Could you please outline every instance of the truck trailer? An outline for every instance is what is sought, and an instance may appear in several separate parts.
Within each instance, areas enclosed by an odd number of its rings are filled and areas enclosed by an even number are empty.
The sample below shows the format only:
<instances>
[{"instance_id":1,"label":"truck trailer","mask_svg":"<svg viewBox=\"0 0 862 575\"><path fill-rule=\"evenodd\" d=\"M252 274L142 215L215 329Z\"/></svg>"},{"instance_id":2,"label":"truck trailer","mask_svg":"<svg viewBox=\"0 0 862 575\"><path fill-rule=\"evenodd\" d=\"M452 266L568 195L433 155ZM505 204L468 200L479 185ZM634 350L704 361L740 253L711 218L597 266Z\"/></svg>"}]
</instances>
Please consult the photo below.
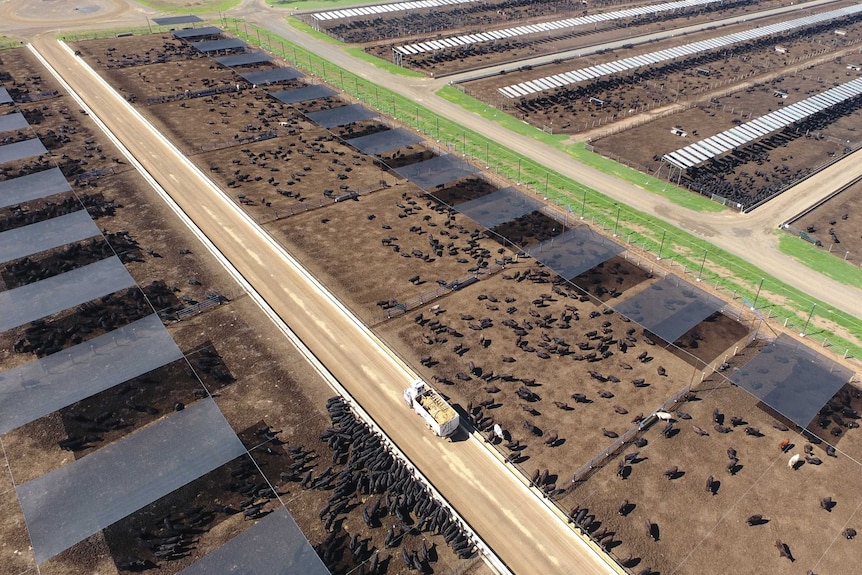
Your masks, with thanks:
<instances>
[{"instance_id":1,"label":"truck trailer","mask_svg":"<svg viewBox=\"0 0 862 575\"><path fill-rule=\"evenodd\" d=\"M445 399L437 392L429 387L421 380L417 380L403 392L404 398L407 405L423 418L435 434L441 437L450 437L459 427L460 420L459 415Z\"/></svg>"}]
</instances>

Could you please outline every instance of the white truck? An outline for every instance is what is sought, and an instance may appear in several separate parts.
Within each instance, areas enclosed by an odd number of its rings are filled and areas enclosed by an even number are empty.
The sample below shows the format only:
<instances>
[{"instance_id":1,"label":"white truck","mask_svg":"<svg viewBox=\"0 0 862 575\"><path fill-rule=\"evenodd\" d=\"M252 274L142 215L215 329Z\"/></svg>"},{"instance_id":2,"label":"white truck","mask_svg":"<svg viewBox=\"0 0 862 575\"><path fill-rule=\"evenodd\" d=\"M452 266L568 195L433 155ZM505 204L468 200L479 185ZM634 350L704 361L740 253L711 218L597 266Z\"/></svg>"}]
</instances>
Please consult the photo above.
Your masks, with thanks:
<instances>
[{"instance_id":1,"label":"white truck","mask_svg":"<svg viewBox=\"0 0 862 575\"><path fill-rule=\"evenodd\" d=\"M459 427L460 419L458 413L436 391L430 388L421 380L417 380L404 391L403 395L407 405L423 418L436 435L443 437L450 437Z\"/></svg>"}]
</instances>

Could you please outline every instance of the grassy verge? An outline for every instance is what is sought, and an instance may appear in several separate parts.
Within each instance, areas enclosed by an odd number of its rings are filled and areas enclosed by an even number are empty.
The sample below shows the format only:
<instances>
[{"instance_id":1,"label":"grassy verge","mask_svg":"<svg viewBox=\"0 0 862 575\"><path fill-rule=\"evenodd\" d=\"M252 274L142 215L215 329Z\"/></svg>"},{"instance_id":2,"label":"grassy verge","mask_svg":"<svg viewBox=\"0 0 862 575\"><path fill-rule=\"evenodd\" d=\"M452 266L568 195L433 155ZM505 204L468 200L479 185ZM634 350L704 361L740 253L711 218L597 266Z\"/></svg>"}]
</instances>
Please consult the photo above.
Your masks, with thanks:
<instances>
[{"instance_id":1,"label":"grassy verge","mask_svg":"<svg viewBox=\"0 0 862 575\"><path fill-rule=\"evenodd\" d=\"M135 0L140 4L164 13L177 14L204 14L215 13L228 10L238 5L241 0L217 0L213 1L203 0L199 0L181 3L168 0Z\"/></svg>"},{"instance_id":2,"label":"grassy verge","mask_svg":"<svg viewBox=\"0 0 862 575\"><path fill-rule=\"evenodd\" d=\"M565 148L563 143L568 137L564 135L552 135L512 116L498 110L452 86L448 85L436 90L436 95L486 119L497 123L506 129L521 135L527 136L546 144L561 149Z\"/></svg>"},{"instance_id":3,"label":"grassy verge","mask_svg":"<svg viewBox=\"0 0 862 575\"><path fill-rule=\"evenodd\" d=\"M779 238L779 248L781 252L798 260L808 267L839 282L856 287L862 286L862 268L847 262L836 256L816 247L809 242L783 232L776 232L781 234Z\"/></svg>"},{"instance_id":4,"label":"grassy verge","mask_svg":"<svg viewBox=\"0 0 862 575\"><path fill-rule=\"evenodd\" d=\"M705 197L674 185L607 158L597 153L587 150L585 143L582 142L564 147L565 151L577 160L598 170L618 177L654 194L664 197L670 201L693 211L708 212L717 212L727 209L721 204Z\"/></svg>"},{"instance_id":5,"label":"grassy verge","mask_svg":"<svg viewBox=\"0 0 862 575\"><path fill-rule=\"evenodd\" d=\"M584 143L567 144L568 136L559 134L555 135L549 134L504 112L490 106L452 86L445 86L436 92L437 95L487 119L495 122L513 132L524 135L561 150L577 160L598 170L615 176L627 181L645 190L665 198L688 209L705 212L718 212L727 208L709 199L648 175L588 150Z\"/></svg>"},{"instance_id":6,"label":"grassy verge","mask_svg":"<svg viewBox=\"0 0 862 575\"><path fill-rule=\"evenodd\" d=\"M68 42L72 42L93 39L99 39L115 37L120 34L146 35L152 33L160 33L169 31L171 26L157 26L152 24L148 26L143 26L120 28L110 28L87 31L77 31L64 33L57 36L58 39ZM220 22L216 22L215 25L220 25Z\"/></svg>"},{"instance_id":7,"label":"grassy verge","mask_svg":"<svg viewBox=\"0 0 862 575\"><path fill-rule=\"evenodd\" d=\"M409 77L425 77L425 75L410 69L396 65L390 62L366 52L361 47L354 47L344 50L355 58L366 61L379 68L383 69L391 74Z\"/></svg>"},{"instance_id":8,"label":"grassy verge","mask_svg":"<svg viewBox=\"0 0 862 575\"><path fill-rule=\"evenodd\" d=\"M0 35L0 50L8 49L13 48L20 47L24 44L20 41Z\"/></svg>"}]
</instances>

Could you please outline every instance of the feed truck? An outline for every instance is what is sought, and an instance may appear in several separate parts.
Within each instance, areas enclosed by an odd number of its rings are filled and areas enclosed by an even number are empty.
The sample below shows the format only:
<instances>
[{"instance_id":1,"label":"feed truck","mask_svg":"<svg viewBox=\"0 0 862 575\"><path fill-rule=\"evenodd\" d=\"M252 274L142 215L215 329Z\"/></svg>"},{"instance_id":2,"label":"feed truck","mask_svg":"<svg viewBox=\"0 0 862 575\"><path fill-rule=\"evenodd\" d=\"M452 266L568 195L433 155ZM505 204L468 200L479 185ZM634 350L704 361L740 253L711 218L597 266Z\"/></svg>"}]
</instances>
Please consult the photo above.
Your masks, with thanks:
<instances>
[{"instance_id":1,"label":"feed truck","mask_svg":"<svg viewBox=\"0 0 862 575\"><path fill-rule=\"evenodd\" d=\"M460 420L459 416L449 403L437 392L429 387L421 380L416 380L404 392L404 398L408 406L423 418L436 435L443 437L450 437L459 427Z\"/></svg>"}]
</instances>

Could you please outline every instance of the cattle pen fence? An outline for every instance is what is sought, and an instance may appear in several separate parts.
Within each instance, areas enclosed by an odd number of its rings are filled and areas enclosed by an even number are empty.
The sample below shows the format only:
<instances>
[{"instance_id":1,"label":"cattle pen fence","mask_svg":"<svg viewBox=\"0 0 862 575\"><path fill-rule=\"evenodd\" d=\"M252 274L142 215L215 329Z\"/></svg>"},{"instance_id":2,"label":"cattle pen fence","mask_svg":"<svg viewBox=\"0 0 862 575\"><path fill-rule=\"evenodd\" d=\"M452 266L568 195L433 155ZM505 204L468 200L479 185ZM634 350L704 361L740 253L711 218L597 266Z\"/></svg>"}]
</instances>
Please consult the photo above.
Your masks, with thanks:
<instances>
[{"instance_id":1,"label":"cattle pen fence","mask_svg":"<svg viewBox=\"0 0 862 575\"><path fill-rule=\"evenodd\" d=\"M691 390L691 386L688 385L681 390L671 396L650 415L640 421L615 440L607 447L578 469L573 475L571 488L573 489L585 481L598 469L604 466L606 462L617 454L620 450L633 441L638 434L652 426L658 419L654 414L659 411L672 412L676 410L678 405Z\"/></svg>"},{"instance_id":2,"label":"cattle pen fence","mask_svg":"<svg viewBox=\"0 0 862 575\"><path fill-rule=\"evenodd\" d=\"M177 311L168 316L178 322L202 313L207 310L220 305L228 301L228 298L214 291L210 291L204 300L191 305Z\"/></svg>"},{"instance_id":3,"label":"cattle pen fence","mask_svg":"<svg viewBox=\"0 0 862 575\"><path fill-rule=\"evenodd\" d=\"M380 302L385 311L377 316L372 320L371 325L376 326L388 320L399 316L434 301L450 293L464 288L475 283L484 277L489 277L504 269L505 265L500 263L496 263L485 268L480 269L450 282L442 284L435 288L399 303L391 300L386 303Z\"/></svg>"}]
</instances>

